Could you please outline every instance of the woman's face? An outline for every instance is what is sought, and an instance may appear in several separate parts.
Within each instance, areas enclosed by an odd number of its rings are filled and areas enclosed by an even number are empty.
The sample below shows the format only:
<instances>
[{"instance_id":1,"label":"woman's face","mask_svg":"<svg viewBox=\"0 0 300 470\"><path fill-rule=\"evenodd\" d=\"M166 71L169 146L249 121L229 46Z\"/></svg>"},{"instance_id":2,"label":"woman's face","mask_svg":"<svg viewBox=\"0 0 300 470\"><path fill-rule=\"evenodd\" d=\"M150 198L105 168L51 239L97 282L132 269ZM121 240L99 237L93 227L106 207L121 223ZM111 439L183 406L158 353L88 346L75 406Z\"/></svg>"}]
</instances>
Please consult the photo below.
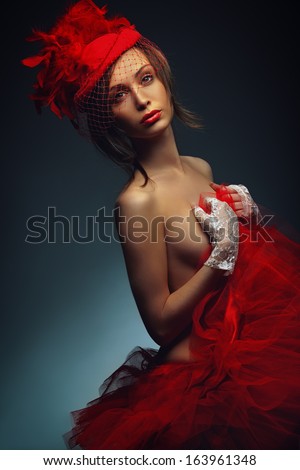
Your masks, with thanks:
<instances>
[{"instance_id":1,"label":"woman's face","mask_svg":"<svg viewBox=\"0 0 300 470\"><path fill-rule=\"evenodd\" d=\"M138 49L130 49L121 56L116 63L112 74L109 87L110 89L109 95L112 111L118 127L122 129L130 138L150 138L158 135L164 131L170 124L173 116L173 108L170 97L162 82L158 78L154 68L150 63L148 58Z\"/></svg>"}]
</instances>

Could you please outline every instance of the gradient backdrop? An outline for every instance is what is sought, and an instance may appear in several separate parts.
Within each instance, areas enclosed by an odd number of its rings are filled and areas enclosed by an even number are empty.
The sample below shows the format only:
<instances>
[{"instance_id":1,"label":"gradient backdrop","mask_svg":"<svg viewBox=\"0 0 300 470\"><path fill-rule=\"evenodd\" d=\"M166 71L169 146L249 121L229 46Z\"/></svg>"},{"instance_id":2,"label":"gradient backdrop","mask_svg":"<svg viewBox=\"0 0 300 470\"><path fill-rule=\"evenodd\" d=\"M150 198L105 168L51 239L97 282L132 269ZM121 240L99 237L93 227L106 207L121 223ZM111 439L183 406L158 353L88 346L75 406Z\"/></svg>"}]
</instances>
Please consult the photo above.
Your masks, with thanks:
<instances>
[{"instance_id":1,"label":"gradient backdrop","mask_svg":"<svg viewBox=\"0 0 300 470\"><path fill-rule=\"evenodd\" d=\"M86 216L95 216L98 209L105 207L107 214L111 213L115 199L126 179L125 175L78 135L67 120L59 120L47 110L39 117L28 98L35 76L34 72L20 65L20 59L36 52L35 46L23 41L33 27L47 28L68 2L50 0L28 1L10 5L1 22L7 26L1 48L2 70L2 178L2 254L3 264L1 324L1 401L0 445L2 449L65 449L62 436L71 426L70 411L81 407L97 396L99 384L123 361L130 350L137 345L155 346L145 331L130 291L120 245L116 242L62 243L62 229L57 227L57 243L30 244L25 242L27 219L35 215L47 217L48 206L56 207L56 213L65 217L78 216L84 234ZM136 25L140 32L159 44L168 57L174 72L179 96L185 105L198 112L204 119L205 131L192 131L176 125L178 144L182 154L202 156L212 164L216 182L243 183L249 188L254 198L282 216L299 230L298 185L299 132L296 99L298 91L295 74L298 54L296 27L296 12L289 1L276 5L272 2L220 1L186 1L175 7L174 3L155 0L149 2L112 0L107 2L112 13L122 12Z\"/></svg>"}]
</instances>

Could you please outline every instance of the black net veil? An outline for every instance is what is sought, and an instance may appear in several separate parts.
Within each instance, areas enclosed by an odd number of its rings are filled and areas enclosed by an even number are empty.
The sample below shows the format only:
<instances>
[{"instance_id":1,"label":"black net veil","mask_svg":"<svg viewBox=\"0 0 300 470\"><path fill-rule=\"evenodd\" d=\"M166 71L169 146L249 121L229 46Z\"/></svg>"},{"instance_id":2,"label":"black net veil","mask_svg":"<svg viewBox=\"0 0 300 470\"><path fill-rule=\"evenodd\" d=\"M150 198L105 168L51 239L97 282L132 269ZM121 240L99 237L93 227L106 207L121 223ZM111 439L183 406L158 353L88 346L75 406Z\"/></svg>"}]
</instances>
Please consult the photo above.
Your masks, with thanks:
<instances>
[{"instance_id":1,"label":"black net veil","mask_svg":"<svg viewBox=\"0 0 300 470\"><path fill-rule=\"evenodd\" d=\"M73 113L75 117L72 122L80 134L94 143L98 138L106 135L112 127L116 127L116 120L114 110L118 109L118 105L126 106L131 98L130 89L136 79L135 75L137 71L147 63L152 66L153 71L163 84L170 94L170 100L172 93L172 81L170 68L167 60L164 54L158 46L153 42L142 36L136 42L132 47L121 54L118 58L106 71L103 76L95 80L94 84L86 88L81 88L74 96L74 106ZM110 90L112 76L114 76L114 87L113 92ZM139 79L141 88L143 85L142 80L148 79L141 75Z\"/></svg>"}]
</instances>

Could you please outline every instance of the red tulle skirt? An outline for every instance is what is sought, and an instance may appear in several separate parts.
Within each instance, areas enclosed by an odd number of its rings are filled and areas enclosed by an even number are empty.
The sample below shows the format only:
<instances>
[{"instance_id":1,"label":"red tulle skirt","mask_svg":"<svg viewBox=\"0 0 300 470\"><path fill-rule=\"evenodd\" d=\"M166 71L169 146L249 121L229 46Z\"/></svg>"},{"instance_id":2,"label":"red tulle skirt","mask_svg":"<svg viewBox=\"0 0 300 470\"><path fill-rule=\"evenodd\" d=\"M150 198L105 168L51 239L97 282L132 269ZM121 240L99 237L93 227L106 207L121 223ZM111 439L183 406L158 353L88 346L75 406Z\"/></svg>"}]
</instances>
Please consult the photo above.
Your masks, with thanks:
<instances>
[{"instance_id":1,"label":"red tulle skirt","mask_svg":"<svg viewBox=\"0 0 300 470\"><path fill-rule=\"evenodd\" d=\"M65 437L68 448L93 449L300 449L300 245L273 227L264 228L254 227L250 228L240 224L241 240L238 259L233 275L223 278L222 285L203 299L194 311L190 349L195 361L164 363L160 351L137 348L128 356L127 361L104 382L100 396L83 409L73 412L74 427Z\"/></svg>"}]
</instances>

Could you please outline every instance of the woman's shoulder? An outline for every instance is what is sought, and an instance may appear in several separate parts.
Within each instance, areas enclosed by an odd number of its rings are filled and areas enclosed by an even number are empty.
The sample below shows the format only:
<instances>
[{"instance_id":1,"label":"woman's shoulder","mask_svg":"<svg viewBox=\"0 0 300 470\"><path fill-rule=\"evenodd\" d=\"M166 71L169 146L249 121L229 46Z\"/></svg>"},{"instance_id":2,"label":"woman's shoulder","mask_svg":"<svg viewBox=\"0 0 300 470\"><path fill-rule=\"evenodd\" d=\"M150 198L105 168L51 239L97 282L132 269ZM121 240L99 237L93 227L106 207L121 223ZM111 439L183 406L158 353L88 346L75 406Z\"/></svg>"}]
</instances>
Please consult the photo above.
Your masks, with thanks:
<instances>
[{"instance_id":1,"label":"woman's shoulder","mask_svg":"<svg viewBox=\"0 0 300 470\"><path fill-rule=\"evenodd\" d=\"M200 157L196 156L184 156L184 161L191 166L194 170L198 171L204 176L210 180L212 181L213 179L213 175L211 166L208 161Z\"/></svg>"},{"instance_id":2,"label":"woman's shoulder","mask_svg":"<svg viewBox=\"0 0 300 470\"><path fill-rule=\"evenodd\" d=\"M155 192L148 184L146 188L143 188L134 183L126 185L121 191L117 197L115 203L115 207L121 209L123 213L132 214L144 214L154 208L155 204Z\"/></svg>"}]
</instances>

